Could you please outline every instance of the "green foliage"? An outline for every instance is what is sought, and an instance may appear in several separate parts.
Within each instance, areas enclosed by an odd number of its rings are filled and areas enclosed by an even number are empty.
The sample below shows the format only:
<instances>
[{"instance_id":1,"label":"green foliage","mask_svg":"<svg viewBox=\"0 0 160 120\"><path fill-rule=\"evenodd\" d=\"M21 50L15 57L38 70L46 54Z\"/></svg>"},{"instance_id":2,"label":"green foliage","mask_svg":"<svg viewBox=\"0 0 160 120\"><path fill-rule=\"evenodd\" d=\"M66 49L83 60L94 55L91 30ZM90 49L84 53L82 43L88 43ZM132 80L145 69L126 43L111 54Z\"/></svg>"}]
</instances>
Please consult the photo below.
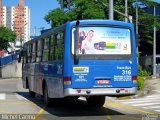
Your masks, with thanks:
<instances>
[{"instance_id":1,"label":"green foliage","mask_svg":"<svg viewBox=\"0 0 160 120\"><path fill-rule=\"evenodd\" d=\"M138 90L140 90L144 88L144 81L145 83L144 77L140 76L139 75L137 79L139 80L137 80L138 84Z\"/></svg>"},{"instance_id":2,"label":"green foliage","mask_svg":"<svg viewBox=\"0 0 160 120\"><path fill-rule=\"evenodd\" d=\"M138 76L145 77L152 75L151 74L151 73L145 70L144 71L140 65L138 65Z\"/></svg>"},{"instance_id":3,"label":"green foliage","mask_svg":"<svg viewBox=\"0 0 160 120\"><path fill-rule=\"evenodd\" d=\"M52 27L56 27L63 24L68 21L76 20L89 19L108 19L108 6L109 0L72 0L71 6L67 8L63 9L58 8L51 11L45 16L45 20L49 23L50 23ZM147 46L146 45L150 47L151 49L153 42L153 36L152 31L153 33L153 27L156 26L158 30L159 28L160 30L160 19L155 17L151 14L149 14L145 13L144 9L138 8L138 32L140 36L141 45L139 50L141 50L141 54L145 53L150 54L150 49L143 49ZM136 8L133 7L133 2L137 1L135 0L128 0L128 15L132 16L134 25L136 22ZM115 9L123 13L125 13L125 0L114 0L114 9ZM150 0L142 0L144 4L145 4L149 7L152 7L157 5L158 4ZM115 12L114 13L114 19L124 21L125 17ZM61 0L56 0L60 3Z\"/></svg>"},{"instance_id":4,"label":"green foliage","mask_svg":"<svg viewBox=\"0 0 160 120\"><path fill-rule=\"evenodd\" d=\"M123 13L125 13L125 0L115 0L114 3L114 9L115 9ZM134 18L135 14L135 8L132 7L133 1L134 0L128 0L128 14L132 16L133 16L133 22L135 22L134 20L135 16ZM115 20L119 20L124 21L125 17L117 13L114 13L114 18Z\"/></svg>"},{"instance_id":5,"label":"green foliage","mask_svg":"<svg viewBox=\"0 0 160 120\"><path fill-rule=\"evenodd\" d=\"M45 20L50 23L52 27L56 27L60 25L65 23L67 21L77 20L86 19L108 19L108 7L104 6L109 4L108 3L109 0L98 0L98 2L95 1L97 0L71 0L73 1L72 5L68 10L68 11L60 9L59 8L51 11L46 15ZM157 29L160 29L160 19L155 17L151 14L147 14L143 9L139 8L138 9L138 26L139 30L140 38L142 42L145 42L151 46L153 43L153 37L151 33L153 29L154 25L155 27L156 25ZM151 75L151 73L145 70L143 70L141 66L138 66L138 89L142 89L144 86L144 77ZM135 25L136 21L136 8L135 8L131 5L137 0L128 0L128 14L132 16L133 18L133 22ZM125 13L125 0L115 0L114 3L114 9L115 9L123 13ZM152 7L157 5L158 4L150 0L142 0L142 2L146 4L148 7ZM114 12L114 19L116 20L120 20L124 21L124 16L120 15L119 14ZM56 0L59 1L60 3L60 0Z\"/></svg>"},{"instance_id":6,"label":"green foliage","mask_svg":"<svg viewBox=\"0 0 160 120\"><path fill-rule=\"evenodd\" d=\"M59 48L55 50L55 58L58 60L63 58L63 50L64 52L63 39L61 37L58 41L57 39L57 48Z\"/></svg>"},{"instance_id":7,"label":"green foliage","mask_svg":"<svg viewBox=\"0 0 160 120\"><path fill-rule=\"evenodd\" d=\"M104 11L104 7L103 7L98 4L96 4L94 0L93 1L89 0L77 0L75 3L76 8L75 6L74 10L76 13L74 14L77 14L77 18L75 19L102 19L106 17Z\"/></svg>"},{"instance_id":8,"label":"green foliage","mask_svg":"<svg viewBox=\"0 0 160 120\"><path fill-rule=\"evenodd\" d=\"M16 33L14 32L10 29L2 26L1 28L0 26L0 49L5 49L6 51L9 46L9 42L15 42L16 38Z\"/></svg>"},{"instance_id":9,"label":"green foliage","mask_svg":"<svg viewBox=\"0 0 160 120\"><path fill-rule=\"evenodd\" d=\"M63 10L59 8L58 8L54 10L53 10L48 13L49 14L45 16L45 20L49 23L50 23L52 27L56 27L60 25L61 25L66 22L67 18L67 16Z\"/></svg>"},{"instance_id":10,"label":"green foliage","mask_svg":"<svg viewBox=\"0 0 160 120\"><path fill-rule=\"evenodd\" d=\"M65 22L74 20L89 19L102 19L106 18L106 7L103 6L93 0L94 1L88 0L75 0L73 5L74 5L71 10L67 11L63 11L62 9L58 8L51 11L45 16L45 20L49 23L50 23L52 27L56 27L60 25L65 23Z\"/></svg>"},{"instance_id":11,"label":"green foliage","mask_svg":"<svg viewBox=\"0 0 160 120\"><path fill-rule=\"evenodd\" d=\"M153 39L151 32L152 31L154 26L156 26L158 30L160 27L160 22L159 18L154 17L152 14L149 14L144 11L144 9L138 8L138 26L139 30L138 32L140 35L140 40L143 42L145 42L151 46L152 46L153 42L152 43ZM136 21L136 8L132 8L133 0L128 0L128 14L132 16L133 18L133 22L135 25ZM125 0L116 0L114 3L114 8L117 10L123 12L121 13L125 13ZM153 7L155 5L156 7L157 3L147 0L142 0L144 4L145 3L148 7ZM116 20L124 20L124 17L116 13L115 14L114 16Z\"/></svg>"},{"instance_id":12,"label":"green foliage","mask_svg":"<svg viewBox=\"0 0 160 120\"><path fill-rule=\"evenodd\" d=\"M138 65L138 76L137 80L138 84L138 89L140 90L144 88L145 77L152 75L151 74L151 73L145 70L144 71L140 65Z\"/></svg>"}]
</instances>

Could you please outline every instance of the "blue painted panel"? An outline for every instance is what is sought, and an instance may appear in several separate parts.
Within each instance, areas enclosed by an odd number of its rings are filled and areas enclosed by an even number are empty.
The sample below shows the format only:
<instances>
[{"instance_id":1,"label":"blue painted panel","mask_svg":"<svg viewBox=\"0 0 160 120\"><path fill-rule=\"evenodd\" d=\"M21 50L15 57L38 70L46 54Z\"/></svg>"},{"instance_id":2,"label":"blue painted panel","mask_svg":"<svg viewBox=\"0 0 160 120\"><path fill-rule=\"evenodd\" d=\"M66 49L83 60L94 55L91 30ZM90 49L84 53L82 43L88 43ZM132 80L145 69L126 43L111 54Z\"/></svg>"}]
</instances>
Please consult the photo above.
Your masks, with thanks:
<instances>
[{"instance_id":1,"label":"blue painted panel","mask_svg":"<svg viewBox=\"0 0 160 120\"><path fill-rule=\"evenodd\" d=\"M78 65L74 65L73 56L72 58L71 51L71 27L76 25L76 21L66 23L66 28L65 50L65 54L64 59L65 57L64 66L64 76L70 76L72 79L72 84L67 86L66 84L65 88L84 88L103 87L113 87L111 88L118 87L133 87L137 86L137 84L133 84L132 78L133 76L137 76L137 62L136 47L136 43L134 29L134 25L129 23L119 21L105 20L90 20L84 21L80 21L80 25L90 25L88 24L94 25L92 24L113 25L129 27L131 29L132 45L132 56L130 59L126 60L79 60L79 64ZM97 81L99 78L99 80L104 79L109 80L109 84L101 85L99 85ZM80 73L76 73L74 70L74 67L82 70ZM84 72L82 69L86 69L90 70L88 72L84 70Z\"/></svg>"},{"instance_id":2,"label":"blue painted panel","mask_svg":"<svg viewBox=\"0 0 160 120\"><path fill-rule=\"evenodd\" d=\"M81 60L77 66L72 65L72 67L68 68L67 71L65 69L65 73L66 73L72 77L72 85L70 86L64 86L66 87L81 88L85 88L102 87L133 87L132 76L136 76L134 74L135 72L133 68L133 64L130 64L129 60L107 60L86 60ZM104 84L102 85L98 84L98 80L108 80L109 82L109 84ZM79 70L81 67L81 70L73 71L75 70L73 69L78 67ZM84 70L87 69L89 70Z\"/></svg>"},{"instance_id":3,"label":"blue painted panel","mask_svg":"<svg viewBox=\"0 0 160 120\"><path fill-rule=\"evenodd\" d=\"M44 62L40 64L36 64L35 69L35 74L39 75L38 74L40 73L41 74L43 78L52 77L62 77L63 75L63 61L54 61L56 62L51 61L49 62Z\"/></svg>"},{"instance_id":4,"label":"blue painted panel","mask_svg":"<svg viewBox=\"0 0 160 120\"><path fill-rule=\"evenodd\" d=\"M14 54L1 58L0 59L0 66L2 66L12 62L15 60L19 59L18 58L18 56L17 58L18 54Z\"/></svg>"}]
</instances>

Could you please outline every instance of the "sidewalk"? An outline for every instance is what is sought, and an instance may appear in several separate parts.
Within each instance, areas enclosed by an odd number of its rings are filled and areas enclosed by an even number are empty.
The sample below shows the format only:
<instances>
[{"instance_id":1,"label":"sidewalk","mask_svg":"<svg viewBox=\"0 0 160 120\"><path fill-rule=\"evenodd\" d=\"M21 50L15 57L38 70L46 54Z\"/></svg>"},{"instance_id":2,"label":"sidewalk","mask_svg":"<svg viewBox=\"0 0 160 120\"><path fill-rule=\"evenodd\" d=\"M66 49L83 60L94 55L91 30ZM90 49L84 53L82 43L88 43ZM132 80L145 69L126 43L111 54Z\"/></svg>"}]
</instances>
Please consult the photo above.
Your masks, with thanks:
<instances>
[{"instance_id":1,"label":"sidewalk","mask_svg":"<svg viewBox=\"0 0 160 120\"><path fill-rule=\"evenodd\" d=\"M145 82L145 86L143 90L144 91L148 91L148 94L153 94L158 93L155 91L159 91L160 93L160 78L148 78L150 79L146 79Z\"/></svg>"},{"instance_id":2,"label":"sidewalk","mask_svg":"<svg viewBox=\"0 0 160 120\"><path fill-rule=\"evenodd\" d=\"M121 97L117 98L118 100L127 99L132 99L144 96L150 94L154 94L158 92L160 93L160 78L147 78L146 80L145 78L144 88L143 89L138 91L136 95L124 97Z\"/></svg>"}]
</instances>

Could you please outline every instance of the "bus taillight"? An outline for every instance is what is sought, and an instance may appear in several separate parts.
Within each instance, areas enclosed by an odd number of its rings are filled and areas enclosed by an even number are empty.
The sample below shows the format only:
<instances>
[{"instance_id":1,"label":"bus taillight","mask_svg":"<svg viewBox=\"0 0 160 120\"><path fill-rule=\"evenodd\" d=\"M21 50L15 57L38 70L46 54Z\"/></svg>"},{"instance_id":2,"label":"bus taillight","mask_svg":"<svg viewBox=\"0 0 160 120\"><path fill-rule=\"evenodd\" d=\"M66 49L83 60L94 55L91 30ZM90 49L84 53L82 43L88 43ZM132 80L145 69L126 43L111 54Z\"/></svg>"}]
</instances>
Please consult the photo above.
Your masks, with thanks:
<instances>
[{"instance_id":1,"label":"bus taillight","mask_svg":"<svg viewBox=\"0 0 160 120\"><path fill-rule=\"evenodd\" d=\"M132 80L135 81L137 81L137 76L132 76Z\"/></svg>"},{"instance_id":2,"label":"bus taillight","mask_svg":"<svg viewBox=\"0 0 160 120\"><path fill-rule=\"evenodd\" d=\"M71 85L71 77L69 76L65 76L64 78L63 76L64 85Z\"/></svg>"}]
</instances>

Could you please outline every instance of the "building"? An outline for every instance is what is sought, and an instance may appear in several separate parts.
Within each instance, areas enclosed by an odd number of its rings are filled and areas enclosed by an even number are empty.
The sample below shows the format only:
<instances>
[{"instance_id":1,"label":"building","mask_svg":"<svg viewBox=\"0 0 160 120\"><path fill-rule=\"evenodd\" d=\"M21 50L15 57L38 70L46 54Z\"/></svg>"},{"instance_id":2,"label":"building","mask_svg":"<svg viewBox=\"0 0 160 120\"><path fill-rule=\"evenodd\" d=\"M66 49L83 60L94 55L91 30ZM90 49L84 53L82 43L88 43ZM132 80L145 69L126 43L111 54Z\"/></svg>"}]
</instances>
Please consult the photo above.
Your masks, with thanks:
<instances>
[{"instance_id":1,"label":"building","mask_svg":"<svg viewBox=\"0 0 160 120\"><path fill-rule=\"evenodd\" d=\"M147 13L152 14L154 14L154 7L150 7L149 9L148 7L144 9ZM156 11L156 17L160 18L160 5L157 5L155 11L156 9L155 13Z\"/></svg>"},{"instance_id":2,"label":"building","mask_svg":"<svg viewBox=\"0 0 160 120\"><path fill-rule=\"evenodd\" d=\"M17 38L16 42L14 46L18 47L22 47L20 46L24 44L23 43L28 41L29 39L30 41L30 11L29 7L24 5L24 0L19 0L19 2L17 6L3 6L2 4L2 0L0 0L0 26L2 26L2 25L11 29L16 32L17 36Z\"/></svg>"},{"instance_id":3,"label":"building","mask_svg":"<svg viewBox=\"0 0 160 120\"><path fill-rule=\"evenodd\" d=\"M6 7L4 6L2 6L2 1L0 0L0 26L2 26L2 25L6 26Z\"/></svg>"}]
</instances>

